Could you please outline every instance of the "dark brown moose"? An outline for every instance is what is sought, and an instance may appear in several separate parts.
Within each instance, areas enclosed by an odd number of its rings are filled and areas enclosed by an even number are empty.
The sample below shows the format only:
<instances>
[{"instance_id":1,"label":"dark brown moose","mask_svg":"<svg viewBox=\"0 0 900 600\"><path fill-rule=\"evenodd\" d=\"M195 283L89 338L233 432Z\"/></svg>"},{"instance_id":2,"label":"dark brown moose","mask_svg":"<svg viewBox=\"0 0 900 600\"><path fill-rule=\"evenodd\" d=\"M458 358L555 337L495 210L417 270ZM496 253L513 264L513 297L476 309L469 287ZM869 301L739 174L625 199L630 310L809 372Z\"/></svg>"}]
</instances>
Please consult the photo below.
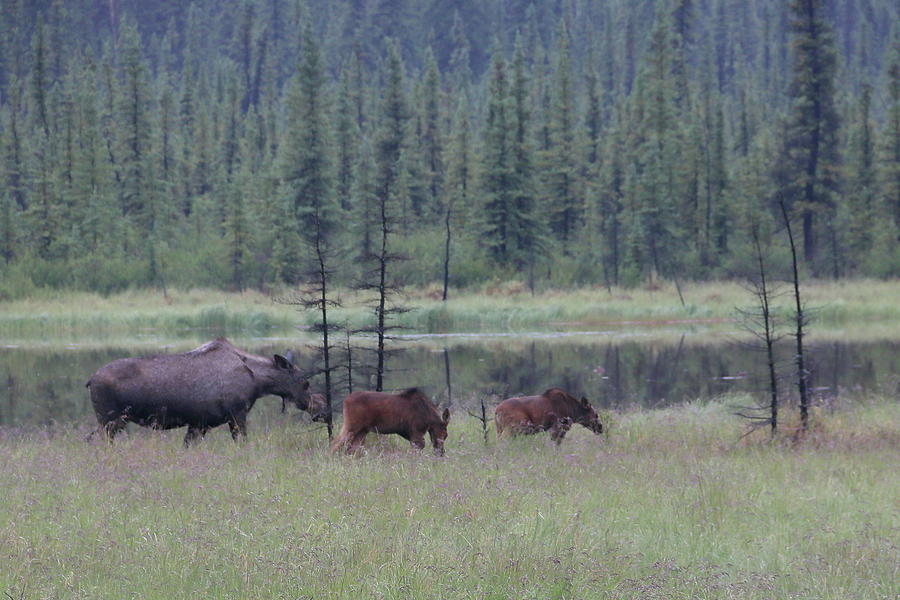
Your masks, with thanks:
<instances>
[{"instance_id":1,"label":"dark brown moose","mask_svg":"<svg viewBox=\"0 0 900 600\"><path fill-rule=\"evenodd\" d=\"M426 431L429 435L436 454L440 456L444 454L444 441L447 436L447 426L450 419L449 409L445 409L442 416L425 394L415 387L398 394L367 391L356 391L347 396L343 403L343 425L339 436L332 445L332 451L339 451L344 449L349 453L356 451L363 443L367 434L371 432L382 434L397 434L408 440L415 449L423 449L425 444L424 438Z\"/></svg>"},{"instance_id":2,"label":"dark brown moose","mask_svg":"<svg viewBox=\"0 0 900 600\"><path fill-rule=\"evenodd\" d=\"M602 433L603 428L597 414L585 397L579 400L559 388L550 388L540 395L509 398L500 403L495 410L495 423L498 436L505 433L512 435L532 434L549 430L553 441L560 444L573 423L577 423L598 434Z\"/></svg>"},{"instance_id":3,"label":"dark brown moose","mask_svg":"<svg viewBox=\"0 0 900 600\"><path fill-rule=\"evenodd\" d=\"M98 431L105 433L110 442L129 421L158 430L188 426L184 441L185 447L212 428L228 422L234 440L246 435L246 417L258 398L269 394L279 396L303 409L309 406L308 382L290 361L279 355L269 358L247 353L235 347L223 337L185 353L115 360L96 371L88 381L93 407L99 423Z\"/></svg>"}]
</instances>

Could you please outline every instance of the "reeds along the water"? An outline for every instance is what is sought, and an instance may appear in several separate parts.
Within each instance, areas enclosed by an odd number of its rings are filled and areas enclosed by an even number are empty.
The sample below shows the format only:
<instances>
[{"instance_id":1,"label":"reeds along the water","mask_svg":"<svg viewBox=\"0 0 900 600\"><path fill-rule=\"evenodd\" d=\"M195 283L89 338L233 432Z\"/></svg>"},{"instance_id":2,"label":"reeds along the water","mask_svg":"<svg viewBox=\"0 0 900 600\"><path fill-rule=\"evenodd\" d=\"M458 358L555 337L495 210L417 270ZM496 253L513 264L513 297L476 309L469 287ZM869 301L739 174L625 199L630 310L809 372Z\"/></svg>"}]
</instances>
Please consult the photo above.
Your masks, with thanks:
<instances>
[{"instance_id":1,"label":"reeds along the water","mask_svg":"<svg viewBox=\"0 0 900 600\"><path fill-rule=\"evenodd\" d=\"M501 330L569 325L587 327L613 323L634 322L663 324L671 322L731 320L736 307L748 305L750 295L737 283L682 284L683 306L674 286L626 289L585 288L572 290L546 291L533 295L516 287L455 292L447 303L435 299L424 290L409 290L404 303L413 310L396 316L396 324L419 332ZM169 291L165 296L152 289L146 292L134 291L108 297L82 293L57 293L32 299L0 303L0 335L5 339L56 336L98 336L156 331L171 332L194 330L231 335L289 334L314 322L314 315L258 293L231 294L212 290ZM815 320L814 328L838 327L848 323L877 324L879 330L895 329L900 321L900 281L865 281L847 282L815 282L804 287L804 296ZM371 313L362 297L354 292L342 292L343 307L334 310L334 318L355 330L371 324Z\"/></svg>"}]
</instances>

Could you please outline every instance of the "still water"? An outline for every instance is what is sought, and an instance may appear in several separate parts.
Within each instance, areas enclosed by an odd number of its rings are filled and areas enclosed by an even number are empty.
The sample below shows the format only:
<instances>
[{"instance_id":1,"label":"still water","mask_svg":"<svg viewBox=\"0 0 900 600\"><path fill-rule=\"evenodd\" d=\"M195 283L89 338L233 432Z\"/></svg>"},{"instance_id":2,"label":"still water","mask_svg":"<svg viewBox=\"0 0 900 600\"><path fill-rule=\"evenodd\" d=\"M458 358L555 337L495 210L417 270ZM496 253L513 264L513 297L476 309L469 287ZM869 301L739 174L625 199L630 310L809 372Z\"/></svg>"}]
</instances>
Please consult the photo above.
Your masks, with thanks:
<instances>
[{"instance_id":1,"label":"still water","mask_svg":"<svg viewBox=\"0 0 900 600\"><path fill-rule=\"evenodd\" d=\"M489 405L511 395L538 393L553 385L587 397L598 407L618 408L636 405L650 408L737 392L751 392L765 398L767 382L764 353L732 335L667 335L663 339L586 332L571 334L455 335L444 337L414 337L399 341L389 359L385 388L422 387L435 401L472 408L483 397ZM0 347L0 426L63 425L88 422L94 419L85 383L97 368L117 358L187 350L214 336L189 341L175 340L138 341L87 347L54 345ZM844 342L812 342L807 345L811 387L816 398L826 400L843 395L881 394L892 399L900 395L900 341ZM337 398L346 394L348 374L354 389L371 388L371 351L364 348L366 340L355 340L351 345L352 370L342 368L337 374ZM284 353L292 345L300 368L312 373L316 365L315 350L309 344L260 338L234 341L242 348L262 354ZM779 354L783 390L793 389L791 346L785 341ZM260 399L253 413L276 414L281 402L275 398ZM346 349L336 348L337 362L346 363ZM315 377L313 389L321 385L320 377Z\"/></svg>"}]
</instances>

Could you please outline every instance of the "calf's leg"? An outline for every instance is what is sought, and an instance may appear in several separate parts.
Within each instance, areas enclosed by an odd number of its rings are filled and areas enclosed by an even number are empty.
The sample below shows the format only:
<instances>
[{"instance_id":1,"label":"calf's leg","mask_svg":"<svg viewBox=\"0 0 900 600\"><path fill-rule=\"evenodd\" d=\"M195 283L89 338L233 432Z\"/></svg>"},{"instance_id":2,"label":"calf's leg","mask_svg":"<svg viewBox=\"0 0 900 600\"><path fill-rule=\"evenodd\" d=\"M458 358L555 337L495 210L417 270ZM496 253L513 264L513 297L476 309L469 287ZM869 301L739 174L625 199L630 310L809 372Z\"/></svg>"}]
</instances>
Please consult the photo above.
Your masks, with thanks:
<instances>
[{"instance_id":1,"label":"calf's leg","mask_svg":"<svg viewBox=\"0 0 900 600\"><path fill-rule=\"evenodd\" d=\"M571 427L573 419L566 417L557 420L550 428L551 439L559 446Z\"/></svg>"},{"instance_id":2,"label":"calf's leg","mask_svg":"<svg viewBox=\"0 0 900 600\"><path fill-rule=\"evenodd\" d=\"M209 428L207 427L203 427L189 426L186 434L184 440L184 447L187 448L195 441L199 438L203 438L207 432Z\"/></svg>"},{"instance_id":3,"label":"calf's leg","mask_svg":"<svg viewBox=\"0 0 900 600\"><path fill-rule=\"evenodd\" d=\"M246 438L247 433L246 428L246 414L242 413L234 416L230 419L228 423L233 440L237 442L241 437Z\"/></svg>"},{"instance_id":4,"label":"calf's leg","mask_svg":"<svg viewBox=\"0 0 900 600\"><path fill-rule=\"evenodd\" d=\"M98 428L98 430L102 430L108 442L112 444L116 435L125 428L126 420L124 416L101 424Z\"/></svg>"},{"instance_id":5,"label":"calf's leg","mask_svg":"<svg viewBox=\"0 0 900 600\"><path fill-rule=\"evenodd\" d=\"M363 445L365 439L368 432L367 430L362 430L353 434L352 438L347 449L347 452L352 454L361 446Z\"/></svg>"}]
</instances>

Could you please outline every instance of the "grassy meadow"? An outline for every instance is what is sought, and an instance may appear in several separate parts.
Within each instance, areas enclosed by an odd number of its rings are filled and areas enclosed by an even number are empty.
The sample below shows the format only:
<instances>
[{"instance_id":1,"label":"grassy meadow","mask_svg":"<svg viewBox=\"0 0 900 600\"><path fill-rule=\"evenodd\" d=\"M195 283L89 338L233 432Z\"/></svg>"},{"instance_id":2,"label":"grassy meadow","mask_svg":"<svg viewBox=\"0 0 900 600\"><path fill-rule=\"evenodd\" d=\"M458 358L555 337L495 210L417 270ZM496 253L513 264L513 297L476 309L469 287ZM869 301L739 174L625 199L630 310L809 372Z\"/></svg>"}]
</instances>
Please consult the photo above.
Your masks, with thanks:
<instances>
[{"instance_id":1,"label":"grassy meadow","mask_svg":"<svg viewBox=\"0 0 900 600\"><path fill-rule=\"evenodd\" d=\"M814 413L813 430L801 444L787 436L770 443L762 430L743 438L746 426L729 407L747 399L732 399L660 410L604 414L609 434L598 438L578 426L557 450L545 436L483 444L479 422L458 410L451 423L446 459L412 451L400 440L375 442L356 458L331 455L322 428L289 421L253 422L248 442L236 446L221 428L191 450L181 448L181 430L166 434L138 429L112 447L82 440L88 425L59 430L0 430L0 592L11 598L171 599L182 598L722 598L895 599L900 593L900 478L896 471L900 436L900 406L890 398L861 400L828 413Z\"/></svg>"},{"instance_id":2,"label":"grassy meadow","mask_svg":"<svg viewBox=\"0 0 900 600\"><path fill-rule=\"evenodd\" d=\"M109 296L77 292L43 291L29 299L0 302L0 339L8 343L29 343L48 338L69 343L106 343L118 339L133 340L156 333L168 335L201 331L226 333L232 336L260 337L268 335L293 336L315 322L319 315L290 304L291 295L266 295L253 291L238 293L197 289L189 290L136 290ZM735 282L688 283L682 287L683 305L674 286L667 284L650 288L591 288L546 291L531 295L523 284L514 282L451 294L449 302L441 302L439 287L414 288L396 300L414 310L398 316L396 323L418 332L497 331L545 327L594 328L609 326L673 325L681 328L685 322L713 323L735 319L735 309L753 306L752 294ZM810 332L846 336L845 326L852 324L853 336L900 336L900 281L843 280L811 282L803 287L803 295L815 322ZM365 307L366 298L353 290L339 293L343 306L332 310L331 322L343 322L354 328L371 325L371 308ZM785 293L776 298L775 307L786 311L793 300Z\"/></svg>"}]
</instances>

